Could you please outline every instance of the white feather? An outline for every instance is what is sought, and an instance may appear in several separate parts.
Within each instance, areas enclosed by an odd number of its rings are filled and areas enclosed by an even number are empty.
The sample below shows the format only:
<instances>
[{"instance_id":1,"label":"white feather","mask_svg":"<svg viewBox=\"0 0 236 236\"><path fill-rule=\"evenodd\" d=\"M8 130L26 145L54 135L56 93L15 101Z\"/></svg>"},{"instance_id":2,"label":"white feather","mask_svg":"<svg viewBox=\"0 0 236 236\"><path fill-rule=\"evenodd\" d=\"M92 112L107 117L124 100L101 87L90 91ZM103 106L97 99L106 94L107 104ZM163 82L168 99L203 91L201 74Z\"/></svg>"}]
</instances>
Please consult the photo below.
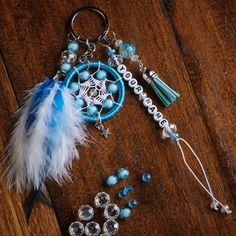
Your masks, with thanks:
<instances>
[{"instance_id":1,"label":"white feather","mask_svg":"<svg viewBox=\"0 0 236 236\"><path fill-rule=\"evenodd\" d=\"M7 185L10 187L15 186L18 192L33 185L34 189L40 188L42 182L49 178L55 180L60 184L63 180L69 178L69 169L74 158L78 158L78 154L75 143L84 144L86 140L86 132L84 124L79 114L79 111L75 104L74 99L69 90L70 89L65 88L62 90L62 94L64 102L64 108L58 117L60 126L56 131L57 135L46 125L46 121L50 120L52 116L52 107L54 97L58 89L60 89L57 83L55 83L48 96L42 103L37 113L37 118L33 126L27 134L25 131L25 124L30 103L32 98L30 96L24 108L19 111L21 115L14 129L11 140L7 149L7 156L10 160L10 164L6 172ZM53 140L54 147L50 157L45 148L45 139ZM32 94L37 87L31 91Z\"/></svg>"}]
</instances>

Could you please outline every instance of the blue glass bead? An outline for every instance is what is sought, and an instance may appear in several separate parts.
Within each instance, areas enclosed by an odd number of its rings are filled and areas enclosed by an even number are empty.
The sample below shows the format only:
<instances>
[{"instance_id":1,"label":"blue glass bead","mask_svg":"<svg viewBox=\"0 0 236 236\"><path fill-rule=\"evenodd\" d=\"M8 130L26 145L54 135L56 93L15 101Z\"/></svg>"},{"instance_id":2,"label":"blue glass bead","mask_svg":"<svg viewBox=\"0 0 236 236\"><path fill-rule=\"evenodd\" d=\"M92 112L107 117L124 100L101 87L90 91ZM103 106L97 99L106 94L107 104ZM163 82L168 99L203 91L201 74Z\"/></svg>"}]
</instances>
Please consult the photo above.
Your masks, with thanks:
<instances>
[{"instance_id":1,"label":"blue glass bead","mask_svg":"<svg viewBox=\"0 0 236 236\"><path fill-rule=\"evenodd\" d=\"M129 201L128 204L128 205L130 208L134 208L138 205L138 201L135 199L133 199Z\"/></svg>"},{"instance_id":2,"label":"blue glass bead","mask_svg":"<svg viewBox=\"0 0 236 236\"><path fill-rule=\"evenodd\" d=\"M117 84L113 83L110 83L108 86L108 92L111 93L116 93L118 91L118 87Z\"/></svg>"},{"instance_id":3,"label":"blue glass bead","mask_svg":"<svg viewBox=\"0 0 236 236\"><path fill-rule=\"evenodd\" d=\"M172 133L170 136L170 139L173 141L177 141L177 140L179 137L180 136L176 133Z\"/></svg>"},{"instance_id":4,"label":"blue glass bead","mask_svg":"<svg viewBox=\"0 0 236 236\"><path fill-rule=\"evenodd\" d=\"M85 103L84 99L80 98L76 98L76 103L78 107L82 108L83 107Z\"/></svg>"},{"instance_id":5,"label":"blue glass bead","mask_svg":"<svg viewBox=\"0 0 236 236\"><path fill-rule=\"evenodd\" d=\"M70 41L68 45L68 50L74 52L76 52L79 48L79 43L77 41L73 40L74 41Z\"/></svg>"},{"instance_id":6,"label":"blue glass bead","mask_svg":"<svg viewBox=\"0 0 236 236\"><path fill-rule=\"evenodd\" d=\"M84 71L80 73L79 76L80 80L86 81L87 80L90 78L90 74L89 71Z\"/></svg>"},{"instance_id":7,"label":"blue glass bead","mask_svg":"<svg viewBox=\"0 0 236 236\"><path fill-rule=\"evenodd\" d=\"M108 56L110 56L114 55L116 51L114 51L116 50L109 47L108 50Z\"/></svg>"},{"instance_id":8,"label":"blue glass bead","mask_svg":"<svg viewBox=\"0 0 236 236\"><path fill-rule=\"evenodd\" d=\"M65 63L61 64L60 68L62 72L67 73L71 68L71 64L67 62L63 62Z\"/></svg>"},{"instance_id":9,"label":"blue glass bead","mask_svg":"<svg viewBox=\"0 0 236 236\"><path fill-rule=\"evenodd\" d=\"M123 219L130 218L132 213L131 214L131 210L128 208L122 208L120 211L120 218Z\"/></svg>"},{"instance_id":10,"label":"blue glass bead","mask_svg":"<svg viewBox=\"0 0 236 236\"><path fill-rule=\"evenodd\" d=\"M122 199L125 198L128 194L123 190L125 189L123 189L119 191L118 196L121 200Z\"/></svg>"},{"instance_id":11,"label":"blue glass bead","mask_svg":"<svg viewBox=\"0 0 236 236\"><path fill-rule=\"evenodd\" d=\"M120 170L119 168L117 174L120 179L127 179L129 175L129 171L128 170L124 168L120 168Z\"/></svg>"},{"instance_id":12,"label":"blue glass bead","mask_svg":"<svg viewBox=\"0 0 236 236\"><path fill-rule=\"evenodd\" d=\"M134 44L133 44L130 42L124 42L120 45L119 52L119 53L122 57L127 59L132 57L135 53L136 50Z\"/></svg>"},{"instance_id":13,"label":"blue glass bead","mask_svg":"<svg viewBox=\"0 0 236 236\"><path fill-rule=\"evenodd\" d=\"M90 115L94 115L97 114L98 110L98 108L96 106L92 105L93 106L89 106L87 109L87 111Z\"/></svg>"},{"instance_id":14,"label":"blue glass bead","mask_svg":"<svg viewBox=\"0 0 236 236\"><path fill-rule=\"evenodd\" d=\"M98 72L97 70L96 77L98 80L105 80L107 78L107 74L106 71L102 70L99 70Z\"/></svg>"},{"instance_id":15,"label":"blue glass bead","mask_svg":"<svg viewBox=\"0 0 236 236\"><path fill-rule=\"evenodd\" d=\"M144 173L141 177L142 181L145 182L149 182L151 179L151 175L148 173Z\"/></svg>"},{"instance_id":16,"label":"blue glass bead","mask_svg":"<svg viewBox=\"0 0 236 236\"><path fill-rule=\"evenodd\" d=\"M109 186L114 186L118 181L118 177L115 175L111 175L113 176L109 176L106 180L106 184Z\"/></svg>"},{"instance_id":17,"label":"blue glass bead","mask_svg":"<svg viewBox=\"0 0 236 236\"><path fill-rule=\"evenodd\" d=\"M78 83L74 82L73 82L69 85L69 89L70 88L72 92L75 92L79 90L80 86Z\"/></svg>"},{"instance_id":18,"label":"blue glass bead","mask_svg":"<svg viewBox=\"0 0 236 236\"><path fill-rule=\"evenodd\" d=\"M124 191L128 194L132 192L133 190L133 189L132 185L127 185L124 187Z\"/></svg>"},{"instance_id":19,"label":"blue glass bead","mask_svg":"<svg viewBox=\"0 0 236 236\"><path fill-rule=\"evenodd\" d=\"M103 106L105 109L109 109L112 108L114 103L113 103L112 99L109 98L105 100L103 104Z\"/></svg>"}]
</instances>

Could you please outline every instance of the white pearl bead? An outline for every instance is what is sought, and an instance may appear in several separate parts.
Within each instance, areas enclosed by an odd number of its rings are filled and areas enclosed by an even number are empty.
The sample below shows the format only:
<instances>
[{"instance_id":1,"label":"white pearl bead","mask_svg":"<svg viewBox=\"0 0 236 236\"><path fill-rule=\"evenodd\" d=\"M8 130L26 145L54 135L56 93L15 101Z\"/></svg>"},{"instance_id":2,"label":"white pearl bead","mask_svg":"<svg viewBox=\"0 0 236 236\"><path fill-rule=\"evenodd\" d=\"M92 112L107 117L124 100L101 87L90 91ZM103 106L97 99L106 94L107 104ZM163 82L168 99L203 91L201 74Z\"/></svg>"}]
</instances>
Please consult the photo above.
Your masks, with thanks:
<instances>
[{"instance_id":1,"label":"white pearl bead","mask_svg":"<svg viewBox=\"0 0 236 236\"><path fill-rule=\"evenodd\" d=\"M143 100L143 105L146 107L150 107L152 104L152 100L148 97Z\"/></svg>"},{"instance_id":2,"label":"white pearl bead","mask_svg":"<svg viewBox=\"0 0 236 236\"><path fill-rule=\"evenodd\" d=\"M154 114L153 117L155 121L159 121L163 118L163 114L160 112L158 112Z\"/></svg>"},{"instance_id":3,"label":"white pearl bead","mask_svg":"<svg viewBox=\"0 0 236 236\"><path fill-rule=\"evenodd\" d=\"M123 73L123 78L125 81L129 81L132 77L132 73L128 71L127 71Z\"/></svg>"},{"instance_id":4,"label":"white pearl bead","mask_svg":"<svg viewBox=\"0 0 236 236\"><path fill-rule=\"evenodd\" d=\"M120 74L124 74L125 73L127 69L125 65L124 64L120 64L117 68L117 70Z\"/></svg>"},{"instance_id":5,"label":"white pearl bead","mask_svg":"<svg viewBox=\"0 0 236 236\"><path fill-rule=\"evenodd\" d=\"M156 113L158 109L157 108L155 105L151 105L148 109L149 114L153 115L154 114Z\"/></svg>"},{"instance_id":6,"label":"white pearl bead","mask_svg":"<svg viewBox=\"0 0 236 236\"><path fill-rule=\"evenodd\" d=\"M138 84L137 80L135 78L131 78L133 79L129 80L128 85L132 88L136 87Z\"/></svg>"},{"instance_id":7,"label":"white pearl bead","mask_svg":"<svg viewBox=\"0 0 236 236\"><path fill-rule=\"evenodd\" d=\"M141 101L145 99L147 96L148 95L144 92L142 92L139 96L139 100Z\"/></svg>"},{"instance_id":8,"label":"white pearl bead","mask_svg":"<svg viewBox=\"0 0 236 236\"><path fill-rule=\"evenodd\" d=\"M169 122L165 119L161 119L159 122L159 126L162 128L167 127L165 126L169 125Z\"/></svg>"},{"instance_id":9,"label":"white pearl bead","mask_svg":"<svg viewBox=\"0 0 236 236\"><path fill-rule=\"evenodd\" d=\"M136 85L138 86L134 87L134 93L137 95L141 95L141 94L143 91L143 87L140 85Z\"/></svg>"}]
</instances>

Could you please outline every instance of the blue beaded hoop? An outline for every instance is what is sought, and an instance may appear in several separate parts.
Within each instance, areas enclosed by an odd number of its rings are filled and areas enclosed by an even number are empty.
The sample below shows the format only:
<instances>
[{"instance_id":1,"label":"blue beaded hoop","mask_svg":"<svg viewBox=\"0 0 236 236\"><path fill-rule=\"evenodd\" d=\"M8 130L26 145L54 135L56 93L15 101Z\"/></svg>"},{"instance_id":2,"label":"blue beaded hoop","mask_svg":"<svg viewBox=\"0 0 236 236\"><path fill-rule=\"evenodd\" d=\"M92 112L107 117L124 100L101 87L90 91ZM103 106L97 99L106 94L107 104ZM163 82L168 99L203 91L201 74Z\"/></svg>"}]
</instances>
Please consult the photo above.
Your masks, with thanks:
<instances>
[{"instance_id":1,"label":"blue beaded hoop","mask_svg":"<svg viewBox=\"0 0 236 236\"><path fill-rule=\"evenodd\" d=\"M97 61L89 61L91 62L82 63L75 66L70 70L65 79L64 82L65 87L70 87L71 83L76 80L78 81L78 84L80 84L81 80L79 77L79 74L84 71L88 70L91 68L96 69L95 74L101 69L104 71L106 71L109 76L110 80L112 80L117 85L118 89L117 94L117 98L112 108L106 111L105 113L97 115L92 115L82 111L82 116L85 121L92 122L100 122L108 119L112 117L117 113L124 102L125 94L125 87L122 78L118 72L115 69L108 65L104 63Z\"/></svg>"}]
</instances>

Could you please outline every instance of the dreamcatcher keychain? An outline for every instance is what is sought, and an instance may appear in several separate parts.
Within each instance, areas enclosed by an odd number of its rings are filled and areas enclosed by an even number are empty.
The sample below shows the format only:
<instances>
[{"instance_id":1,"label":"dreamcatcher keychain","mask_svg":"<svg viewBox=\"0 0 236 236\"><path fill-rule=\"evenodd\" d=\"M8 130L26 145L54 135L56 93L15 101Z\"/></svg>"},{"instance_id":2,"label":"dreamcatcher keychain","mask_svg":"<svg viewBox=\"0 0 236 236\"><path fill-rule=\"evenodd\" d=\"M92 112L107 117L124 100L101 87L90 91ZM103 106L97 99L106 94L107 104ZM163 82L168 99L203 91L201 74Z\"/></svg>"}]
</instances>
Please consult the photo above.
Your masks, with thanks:
<instances>
[{"instance_id":1,"label":"dreamcatcher keychain","mask_svg":"<svg viewBox=\"0 0 236 236\"><path fill-rule=\"evenodd\" d=\"M10 162L6 172L7 185L21 191L29 188L33 188L28 200L26 211L28 221L33 207L37 199L41 200L50 206L53 206L41 190L43 184L50 178L60 184L69 177L69 169L73 160L79 156L75 144L83 145L88 137L85 126L85 122L92 122L105 138L109 135L110 131L104 127L103 122L112 117L118 112L124 102L125 94L125 88L123 80L132 88L148 111L163 130L161 135L176 142L179 147L186 166L212 199L211 208L217 210L221 205L221 212L229 214L231 212L228 206L218 201L213 194L204 169L198 157L187 142L178 136L176 126L168 122L146 94L123 63L123 60L131 58L139 67L144 79L148 82L166 107L176 100L179 94L172 89L161 80L156 73L144 67L142 62L135 53L135 48L133 44L116 40L114 32L110 32L110 26L106 14L96 7L85 7L77 10L71 17L70 28L72 38L68 43L68 49L62 52L62 62L59 70L53 78L45 77L44 81L36 86L29 92L24 106L18 111L19 117L6 152L6 157ZM82 39L74 29L75 18L83 11L91 11L101 16L104 24L104 32L95 39ZM207 182L207 186L203 185L186 161L181 142L187 145L199 163ZM108 63L91 60L96 50L96 44L105 46L108 50ZM79 45L87 47L85 53L79 54ZM111 47L115 45L117 50ZM115 37L110 37L111 33Z\"/></svg>"}]
</instances>

